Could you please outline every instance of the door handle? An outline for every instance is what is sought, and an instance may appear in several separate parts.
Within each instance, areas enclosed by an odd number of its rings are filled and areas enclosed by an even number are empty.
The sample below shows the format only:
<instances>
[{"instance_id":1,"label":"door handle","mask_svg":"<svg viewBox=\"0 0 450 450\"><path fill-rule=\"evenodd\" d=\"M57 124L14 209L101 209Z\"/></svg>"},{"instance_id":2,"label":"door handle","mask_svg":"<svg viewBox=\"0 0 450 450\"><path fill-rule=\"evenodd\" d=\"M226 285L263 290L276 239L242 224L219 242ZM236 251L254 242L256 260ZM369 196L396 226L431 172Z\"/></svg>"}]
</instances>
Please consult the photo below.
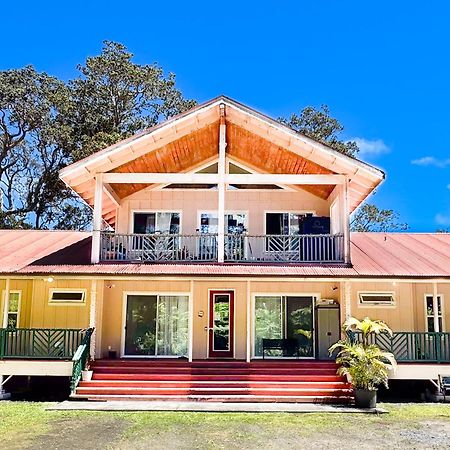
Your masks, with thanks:
<instances>
[{"instance_id":1,"label":"door handle","mask_svg":"<svg viewBox=\"0 0 450 450\"><path fill-rule=\"evenodd\" d=\"M211 331L214 329L211 327L205 326L204 329L206 331Z\"/></svg>"}]
</instances>

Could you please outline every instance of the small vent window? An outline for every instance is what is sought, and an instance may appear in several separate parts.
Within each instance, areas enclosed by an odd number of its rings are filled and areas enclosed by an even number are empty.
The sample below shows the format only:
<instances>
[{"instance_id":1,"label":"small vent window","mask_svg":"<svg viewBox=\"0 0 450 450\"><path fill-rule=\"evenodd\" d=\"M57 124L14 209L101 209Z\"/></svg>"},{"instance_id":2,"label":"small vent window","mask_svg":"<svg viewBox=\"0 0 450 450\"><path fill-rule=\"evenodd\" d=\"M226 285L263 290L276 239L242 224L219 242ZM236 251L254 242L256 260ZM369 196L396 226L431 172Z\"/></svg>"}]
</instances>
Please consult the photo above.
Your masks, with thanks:
<instances>
[{"instance_id":1,"label":"small vent window","mask_svg":"<svg viewBox=\"0 0 450 450\"><path fill-rule=\"evenodd\" d=\"M67 303L72 304L81 304L85 303L85 294L86 294L85 290L50 290L50 303L59 304L63 304Z\"/></svg>"},{"instance_id":2,"label":"small vent window","mask_svg":"<svg viewBox=\"0 0 450 450\"><path fill-rule=\"evenodd\" d=\"M390 306L395 305L395 298L393 292L359 292L359 305L377 305L381 306L385 305Z\"/></svg>"}]
</instances>

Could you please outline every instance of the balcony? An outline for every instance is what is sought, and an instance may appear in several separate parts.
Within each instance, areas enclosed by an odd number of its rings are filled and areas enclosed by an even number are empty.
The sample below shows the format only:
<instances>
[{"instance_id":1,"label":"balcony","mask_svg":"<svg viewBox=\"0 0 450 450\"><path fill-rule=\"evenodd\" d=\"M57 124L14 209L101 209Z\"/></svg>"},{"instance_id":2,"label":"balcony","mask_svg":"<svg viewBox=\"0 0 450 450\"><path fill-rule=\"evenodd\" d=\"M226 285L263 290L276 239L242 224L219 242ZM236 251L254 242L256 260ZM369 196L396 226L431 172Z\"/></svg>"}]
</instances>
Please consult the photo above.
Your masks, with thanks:
<instances>
[{"instance_id":1,"label":"balcony","mask_svg":"<svg viewBox=\"0 0 450 450\"><path fill-rule=\"evenodd\" d=\"M245 234L223 234L224 244L224 261L237 263L256 262L302 263L342 263L344 259L344 235L251 235ZM199 233L191 235L173 234L119 234L108 232L101 232L101 241L100 260L104 262L218 262L218 246L219 234Z\"/></svg>"}]
</instances>

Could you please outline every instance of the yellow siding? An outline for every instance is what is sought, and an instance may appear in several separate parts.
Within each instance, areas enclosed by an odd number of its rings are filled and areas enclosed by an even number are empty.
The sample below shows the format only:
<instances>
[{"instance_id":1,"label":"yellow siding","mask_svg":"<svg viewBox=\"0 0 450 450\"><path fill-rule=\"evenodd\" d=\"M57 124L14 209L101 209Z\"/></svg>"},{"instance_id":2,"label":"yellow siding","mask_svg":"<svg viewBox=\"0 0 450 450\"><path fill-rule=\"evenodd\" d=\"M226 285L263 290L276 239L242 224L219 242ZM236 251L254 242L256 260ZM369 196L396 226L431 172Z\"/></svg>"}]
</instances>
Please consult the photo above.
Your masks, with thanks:
<instances>
[{"instance_id":1,"label":"yellow siding","mask_svg":"<svg viewBox=\"0 0 450 450\"><path fill-rule=\"evenodd\" d=\"M33 293L33 300L30 321L30 326L36 328L84 328L88 326L89 322L89 308L91 281L87 280L56 280L51 283L40 279L34 280ZM87 290L86 301L84 305L65 305L49 304L49 288L83 288Z\"/></svg>"},{"instance_id":2,"label":"yellow siding","mask_svg":"<svg viewBox=\"0 0 450 450\"><path fill-rule=\"evenodd\" d=\"M352 296L351 315L359 319L366 317L373 319L383 320L395 331L414 331L416 319L415 308L415 303L413 297L412 285L408 283L396 283L388 282L384 283L376 282L367 282L361 283L355 282L351 284ZM390 306L378 307L366 305L359 305L358 291L390 292L394 292L396 302L395 306Z\"/></svg>"}]
</instances>

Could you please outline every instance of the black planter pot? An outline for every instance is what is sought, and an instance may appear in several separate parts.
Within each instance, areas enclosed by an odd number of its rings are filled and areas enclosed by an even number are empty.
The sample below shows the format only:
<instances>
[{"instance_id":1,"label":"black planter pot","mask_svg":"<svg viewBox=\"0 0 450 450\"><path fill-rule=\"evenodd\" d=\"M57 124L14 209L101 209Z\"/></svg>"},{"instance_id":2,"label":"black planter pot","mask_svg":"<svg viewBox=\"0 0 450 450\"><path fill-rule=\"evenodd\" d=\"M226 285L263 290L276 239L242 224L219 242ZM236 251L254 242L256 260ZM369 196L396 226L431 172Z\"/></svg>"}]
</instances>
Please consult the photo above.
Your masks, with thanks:
<instances>
[{"instance_id":1,"label":"black planter pot","mask_svg":"<svg viewBox=\"0 0 450 450\"><path fill-rule=\"evenodd\" d=\"M354 389L355 405L358 408L375 408L377 403L377 390L370 390Z\"/></svg>"}]
</instances>

